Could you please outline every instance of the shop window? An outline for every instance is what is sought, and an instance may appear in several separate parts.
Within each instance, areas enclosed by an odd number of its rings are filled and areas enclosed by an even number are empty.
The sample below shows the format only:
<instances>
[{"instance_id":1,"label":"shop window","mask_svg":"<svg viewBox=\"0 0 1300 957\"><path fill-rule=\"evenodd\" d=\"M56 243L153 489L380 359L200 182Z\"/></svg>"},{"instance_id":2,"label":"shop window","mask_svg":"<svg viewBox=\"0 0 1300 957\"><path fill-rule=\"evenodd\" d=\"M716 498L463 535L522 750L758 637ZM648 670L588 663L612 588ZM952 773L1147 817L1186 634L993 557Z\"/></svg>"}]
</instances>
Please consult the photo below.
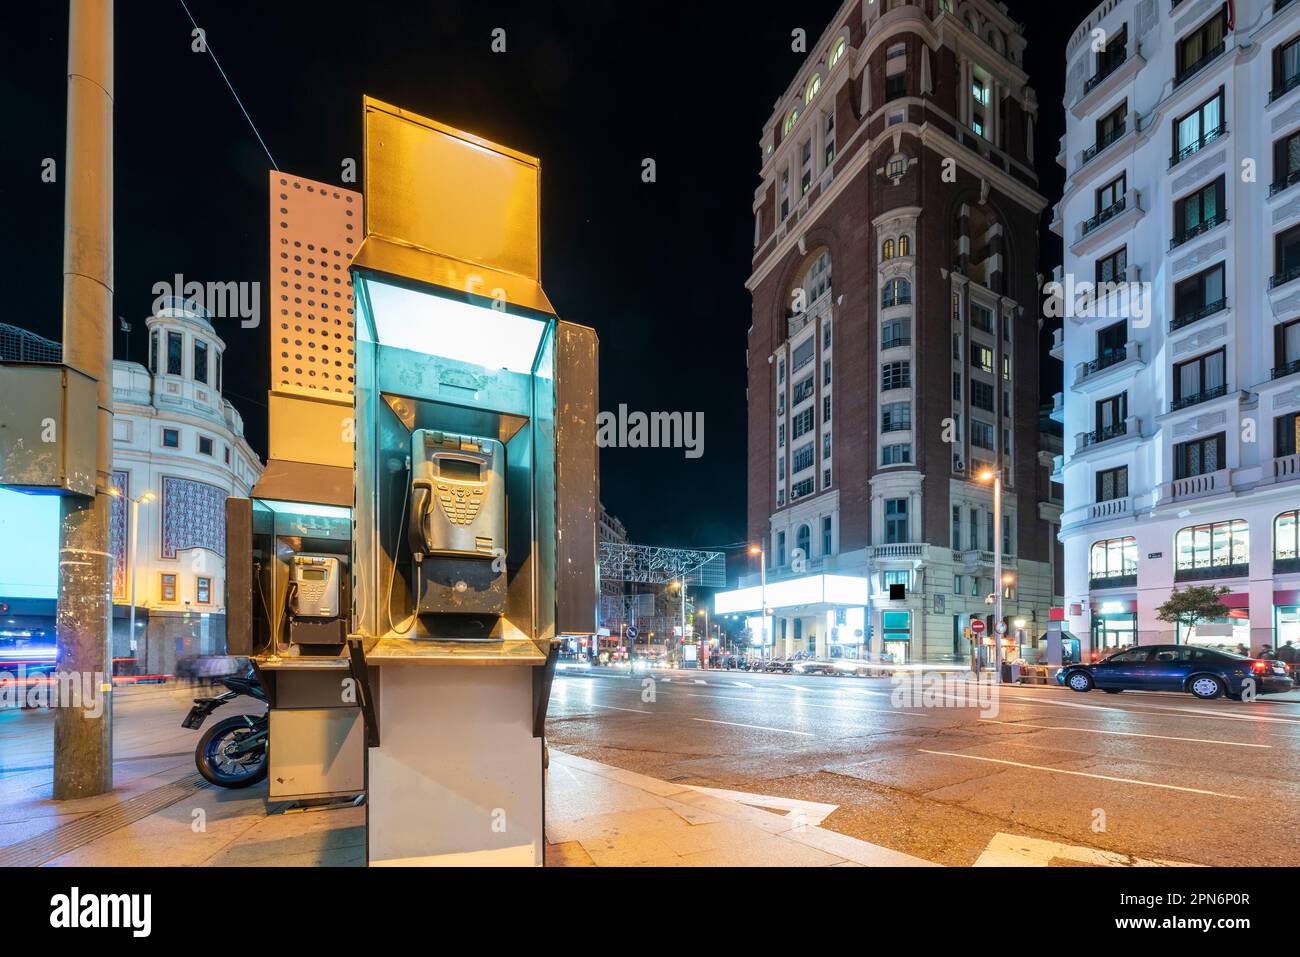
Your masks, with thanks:
<instances>
[{"instance_id":1,"label":"shop window","mask_svg":"<svg viewBox=\"0 0 1300 957\"><path fill-rule=\"evenodd\" d=\"M1246 520L1232 520L1180 529L1175 538L1175 580L1180 581L1241 576L1247 574L1249 550L1249 526Z\"/></svg>"},{"instance_id":2,"label":"shop window","mask_svg":"<svg viewBox=\"0 0 1300 957\"><path fill-rule=\"evenodd\" d=\"M1095 542L1091 547L1089 561L1090 587L1098 588L1111 587L1131 587L1136 584L1137 568L1137 544L1134 536Z\"/></svg>"},{"instance_id":3,"label":"shop window","mask_svg":"<svg viewBox=\"0 0 1300 957\"><path fill-rule=\"evenodd\" d=\"M1273 556L1275 574L1285 572L1300 571L1300 509L1279 514L1274 522Z\"/></svg>"},{"instance_id":4,"label":"shop window","mask_svg":"<svg viewBox=\"0 0 1300 957\"><path fill-rule=\"evenodd\" d=\"M211 604L211 577L200 576L196 578L196 604Z\"/></svg>"},{"instance_id":5,"label":"shop window","mask_svg":"<svg viewBox=\"0 0 1300 957\"><path fill-rule=\"evenodd\" d=\"M160 589L161 601L166 602L175 602L177 599L177 578L176 574L170 573L163 573L161 576L161 585Z\"/></svg>"}]
</instances>

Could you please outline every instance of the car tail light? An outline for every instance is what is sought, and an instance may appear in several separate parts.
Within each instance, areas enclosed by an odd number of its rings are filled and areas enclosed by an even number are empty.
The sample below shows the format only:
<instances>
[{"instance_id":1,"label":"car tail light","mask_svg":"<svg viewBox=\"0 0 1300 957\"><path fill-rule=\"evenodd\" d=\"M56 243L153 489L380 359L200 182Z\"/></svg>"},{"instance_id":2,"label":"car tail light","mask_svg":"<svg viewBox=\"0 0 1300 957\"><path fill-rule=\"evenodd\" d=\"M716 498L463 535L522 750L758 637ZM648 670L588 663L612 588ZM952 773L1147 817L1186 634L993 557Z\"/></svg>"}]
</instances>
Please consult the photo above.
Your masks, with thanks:
<instances>
[{"instance_id":1,"label":"car tail light","mask_svg":"<svg viewBox=\"0 0 1300 957\"><path fill-rule=\"evenodd\" d=\"M1251 663L1251 671L1258 674L1265 673L1271 670L1273 663L1265 660L1253 660Z\"/></svg>"}]
</instances>

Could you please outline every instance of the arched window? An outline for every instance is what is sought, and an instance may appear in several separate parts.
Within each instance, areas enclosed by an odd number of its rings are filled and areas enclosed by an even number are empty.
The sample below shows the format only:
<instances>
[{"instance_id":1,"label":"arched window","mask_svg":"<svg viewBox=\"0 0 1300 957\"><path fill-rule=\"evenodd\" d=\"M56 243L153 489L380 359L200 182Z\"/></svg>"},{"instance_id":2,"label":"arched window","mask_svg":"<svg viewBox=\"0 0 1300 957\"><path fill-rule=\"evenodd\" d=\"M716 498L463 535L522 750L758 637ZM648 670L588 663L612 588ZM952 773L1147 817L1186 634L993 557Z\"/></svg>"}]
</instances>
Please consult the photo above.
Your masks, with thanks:
<instances>
[{"instance_id":1,"label":"arched window","mask_svg":"<svg viewBox=\"0 0 1300 957\"><path fill-rule=\"evenodd\" d=\"M1089 560L1089 571L1092 587L1113 587L1123 584L1135 584L1137 571L1137 546L1135 537L1126 537L1097 542L1091 546Z\"/></svg>"},{"instance_id":2,"label":"arched window","mask_svg":"<svg viewBox=\"0 0 1300 957\"><path fill-rule=\"evenodd\" d=\"M1182 581L1221 577L1233 577L1246 574L1249 549L1249 529L1247 520L1231 520L1184 528L1178 531L1175 541L1175 581Z\"/></svg>"},{"instance_id":3,"label":"arched window","mask_svg":"<svg viewBox=\"0 0 1300 957\"><path fill-rule=\"evenodd\" d=\"M800 115L799 110L796 106L791 111L786 120L783 129L784 134L789 134L790 132L798 121Z\"/></svg>"},{"instance_id":4,"label":"arched window","mask_svg":"<svg viewBox=\"0 0 1300 957\"><path fill-rule=\"evenodd\" d=\"M796 538L796 547L801 550L804 558L808 558L810 553L810 528L806 523L798 527Z\"/></svg>"},{"instance_id":5,"label":"arched window","mask_svg":"<svg viewBox=\"0 0 1300 957\"><path fill-rule=\"evenodd\" d=\"M1274 533L1273 556L1275 562L1288 562L1300 566L1300 510L1294 510L1277 515L1274 524Z\"/></svg>"},{"instance_id":6,"label":"arched window","mask_svg":"<svg viewBox=\"0 0 1300 957\"><path fill-rule=\"evenodd\" d=\"M819 73L811 78L806 88L805 95L805 103L810 102L820 89L821 83L821 77Z\"/></svg>"},{"instance_id":7,"label":"arched window","mask_svg":"<svg viewBox=\"0 0 1300 957\"><path fill-rule=\"evenodd\" d=\"M910 284L907 279L901 277L888 280L883 287L881 306L886 307L908 304L910 303Z\"/></svg>"},{"instance_id":8,"label":"arched window","mask_svg":"<svg viewBox=\"0 0 1300 957\"><path fill-rule=\"evenodd\" d=\"M895 257L895 243L892 238L885 240L882 246L881 258L884 260L888 260Z\"/></svg>"},{"instance_id":9,"label":"arched window","mask_svg":"<svg viewBox=\"0 0 1300 957\"><path fill-rule=\"evenodd\" d=\"M823 250L813 261L799 283L799 287L805 292L805 305L809 306L831 289L831 258L829 250Z\"/></svg>"},{"instance_id":10,"label":"arched window","mask_svg":"<svg viewBox=\"0 0 1300 957\"><path fill-rule=\"evenodd\" d=\"M898 245L899 255L905 257L911 255L910 244L910 235L904 234L899 237Z\"/></svg>"},{"instance_id":11,"label":"arched window","mask_svg":"<svg viewBox=\"0 0 1300 957\"><path fill-rule=\"evenodd\" d=\"M845 52L847 43L846 38L841 38L835 44L828 59L828 69L833 70Z\"/></svg>"}]
</instances>

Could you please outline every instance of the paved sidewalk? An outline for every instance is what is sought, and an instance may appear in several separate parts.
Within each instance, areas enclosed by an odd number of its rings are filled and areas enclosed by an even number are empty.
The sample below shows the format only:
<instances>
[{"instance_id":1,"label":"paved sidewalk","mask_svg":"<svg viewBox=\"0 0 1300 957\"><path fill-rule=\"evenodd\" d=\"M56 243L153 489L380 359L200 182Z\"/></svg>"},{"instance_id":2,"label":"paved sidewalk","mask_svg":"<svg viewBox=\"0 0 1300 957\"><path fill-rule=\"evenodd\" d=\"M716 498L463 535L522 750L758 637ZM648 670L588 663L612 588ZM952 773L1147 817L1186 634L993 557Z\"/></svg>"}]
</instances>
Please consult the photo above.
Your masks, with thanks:
<instances>
[{"instance_id":1,"label":"paved sidewalk","mask_svg":"<svg viewBox=\"0 0 1300 957\"><path fill-rule=\"evenodd\" d=\"M736 792L718 792L660 780L551 749L547 786L546 857L547 866L936 866L929 862L822 828L813 823L828 806L802 802L779 802L789 807L755 807L754 803L776 804L760 795L745 796L752 803L742 803Z\"/></svg>"}]
</instances>

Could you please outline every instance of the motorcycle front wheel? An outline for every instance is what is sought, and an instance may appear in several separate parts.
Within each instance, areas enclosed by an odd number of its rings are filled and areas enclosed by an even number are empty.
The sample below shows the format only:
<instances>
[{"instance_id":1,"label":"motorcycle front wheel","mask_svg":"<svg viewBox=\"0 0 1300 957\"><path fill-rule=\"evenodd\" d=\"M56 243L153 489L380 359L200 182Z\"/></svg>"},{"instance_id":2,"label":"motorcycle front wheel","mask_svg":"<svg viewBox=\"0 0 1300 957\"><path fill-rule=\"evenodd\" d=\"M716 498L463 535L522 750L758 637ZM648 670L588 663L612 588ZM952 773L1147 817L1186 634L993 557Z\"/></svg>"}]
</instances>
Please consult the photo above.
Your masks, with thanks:
<instances>
[{"instance_id":1,"label":"motorcycle front wheel","mask_svg":"<svg viewBox=\"0 0 1300 957\"><path fill-rule=\"evenodd\" d=\"M257 728L249 726L249 717L240 715L226 718L211 726L200 739L195 752L196 766L204 778L215 785L232 789L248 787L264 779L268 771L268 753L265 740L261 746L243 755L232 755L229 751L250 735L258 733Z\"/></svg>"}]
</instances>

